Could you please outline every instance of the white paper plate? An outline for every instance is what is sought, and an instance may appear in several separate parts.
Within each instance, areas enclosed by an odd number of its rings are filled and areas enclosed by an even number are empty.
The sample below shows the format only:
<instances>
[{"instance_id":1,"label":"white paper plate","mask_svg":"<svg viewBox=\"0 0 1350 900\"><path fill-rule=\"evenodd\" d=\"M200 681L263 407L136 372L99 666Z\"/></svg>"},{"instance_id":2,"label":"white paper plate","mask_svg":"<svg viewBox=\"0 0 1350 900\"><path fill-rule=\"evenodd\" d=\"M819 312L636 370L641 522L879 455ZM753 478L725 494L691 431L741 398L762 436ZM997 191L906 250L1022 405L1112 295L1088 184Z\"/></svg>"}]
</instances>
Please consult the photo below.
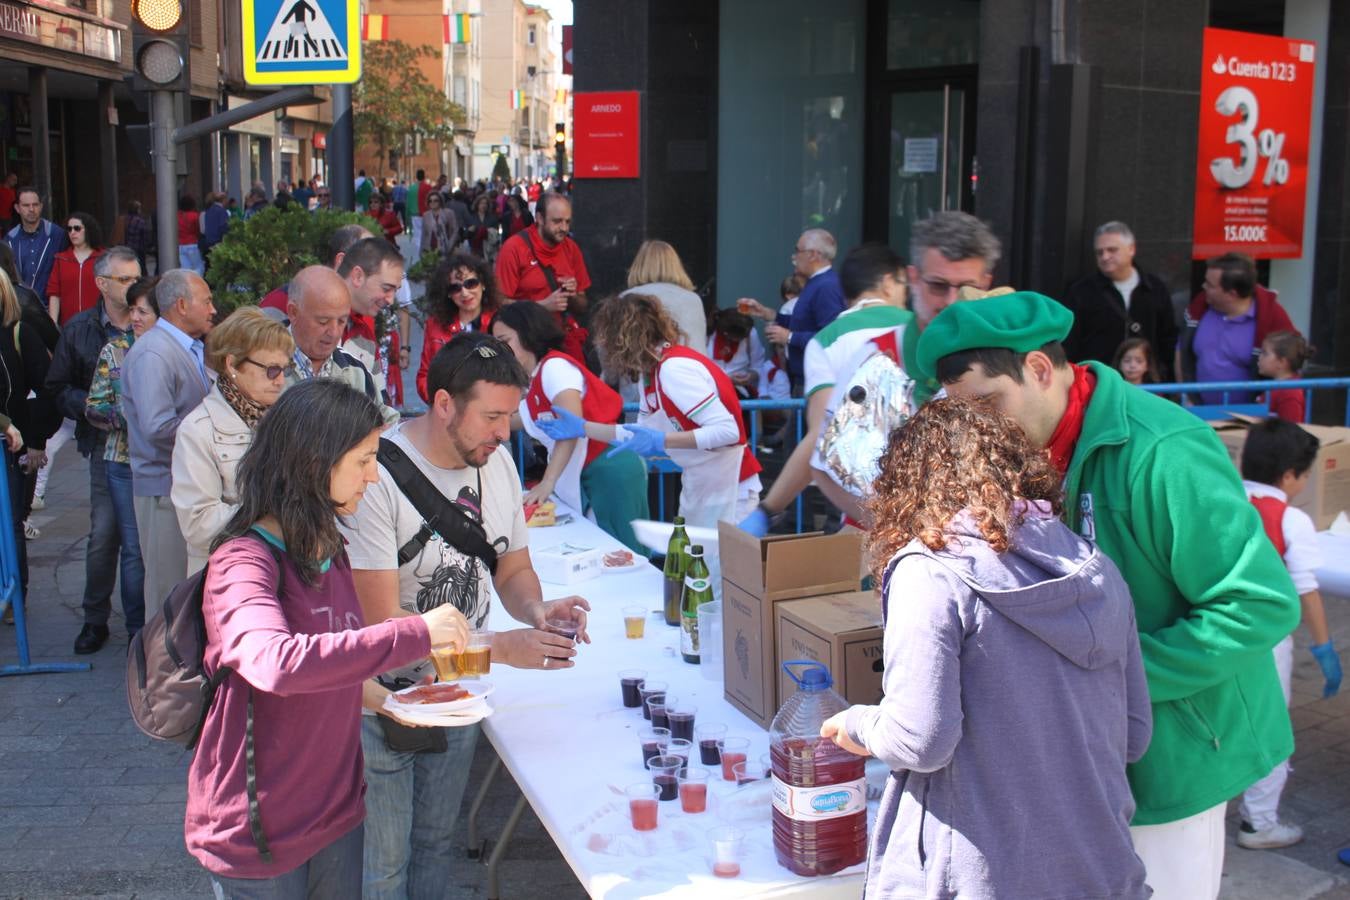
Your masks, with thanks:
<instances>
[{"instance_id":1,"label":"white paper plate","mask_svg":"<svg viewBox=\"0 0 1350 900\"><path fill-rule=\"evenodd\" d=\"M469 714L434 714L422 713L414 708L400 706L397 710L400 717L409 723L428 726L447 727L461 727L474 724L491 715L494 710L483 701L482 707Z\"/></svg>"},{"instance_id":2,"label":"white paper plate","mask_svg":"<svg viewBox=\"0 0 1350 900\"><path fill-rule=\"evenodd\" d=\"M483 680L465 679L456 682L460 687L469 692L470 696L452 702L430 704L406 703L400 698L421 686L416 686L396 692L386 697L385 704L388 708L397 710L401 715L413 709L421 714L436 715L471 709L493 691L493 684Z\"/></svg>"},{"instance_id":3,"label":"white paper plate","mask_svg":"<svg viewBox=\"0 0 1350 900\"><path fill-rule=\"evenodd\" d=\"M605 574L624 574L636 571L649 564L647 558L635 554L633 561L629 564L624 566L614 566L602 565L602 572Z\"/></svg>"}]
</instances>

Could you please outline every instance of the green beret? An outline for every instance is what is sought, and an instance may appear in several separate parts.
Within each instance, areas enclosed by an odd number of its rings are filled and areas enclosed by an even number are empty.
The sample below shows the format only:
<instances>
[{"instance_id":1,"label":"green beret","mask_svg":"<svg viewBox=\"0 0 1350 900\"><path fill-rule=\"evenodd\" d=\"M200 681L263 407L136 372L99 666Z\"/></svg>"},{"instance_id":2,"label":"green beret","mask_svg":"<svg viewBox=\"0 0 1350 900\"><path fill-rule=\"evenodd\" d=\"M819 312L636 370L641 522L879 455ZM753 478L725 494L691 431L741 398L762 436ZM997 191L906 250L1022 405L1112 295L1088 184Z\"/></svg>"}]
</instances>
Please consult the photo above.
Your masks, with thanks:
<instances>
[{"instance_id":1,"label":"green beret","mask_svg":"<svg viewBox=\"0 0 1350 900\"><path fill-rule=\"evenodd\" d=\"M954 303L937 315L919 337L915 364L918 372L910 375L926 379L935 377L938 360L946 356L971 349L1002 348L1021 353L1037 350L1047 343L1064 340L1073 326L1073 314L1057 301L1036 292L1022 291L988 298Z\"/></svg>"}]
</instances>

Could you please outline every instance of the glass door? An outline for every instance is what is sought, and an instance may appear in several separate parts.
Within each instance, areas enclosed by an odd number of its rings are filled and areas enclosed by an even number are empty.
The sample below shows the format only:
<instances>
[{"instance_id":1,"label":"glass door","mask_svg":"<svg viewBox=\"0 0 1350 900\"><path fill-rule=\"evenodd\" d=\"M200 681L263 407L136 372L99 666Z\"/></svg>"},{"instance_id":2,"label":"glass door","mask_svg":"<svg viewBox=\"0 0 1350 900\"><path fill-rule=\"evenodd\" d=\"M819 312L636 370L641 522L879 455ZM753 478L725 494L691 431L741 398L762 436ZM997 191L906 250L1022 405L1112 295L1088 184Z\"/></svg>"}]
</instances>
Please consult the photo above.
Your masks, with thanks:
<instances>
[{"instance_id":1,"label":"glass door","mask_svg":"<svg viewBox=\"0 0 1350 900\"><path fill-rule=\"evenodd\" d=\"M906 256L913 225L939 211L971 208L973 197L973 90L961 82L945 81L930 86L893 90L889 98L886 158L887 210L885 224L887 242Z\"/></svg>"}]
</instances>

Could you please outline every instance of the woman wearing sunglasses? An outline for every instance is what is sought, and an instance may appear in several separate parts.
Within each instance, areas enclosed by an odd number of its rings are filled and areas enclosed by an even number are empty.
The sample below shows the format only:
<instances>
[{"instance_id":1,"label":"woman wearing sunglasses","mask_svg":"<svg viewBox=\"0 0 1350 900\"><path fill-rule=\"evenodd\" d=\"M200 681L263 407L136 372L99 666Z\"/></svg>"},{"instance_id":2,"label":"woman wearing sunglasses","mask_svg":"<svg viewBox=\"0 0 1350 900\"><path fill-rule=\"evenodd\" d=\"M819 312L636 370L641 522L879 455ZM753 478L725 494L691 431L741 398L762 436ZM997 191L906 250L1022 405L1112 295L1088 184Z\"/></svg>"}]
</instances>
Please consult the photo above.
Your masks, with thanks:
<instances>
[{"instance_id":1,"label":"woman wearing sunglasses","mask_svg":"<svg viewBox=\"0 0 1350 900\"><path fill-rule=\"evenodd\" d=\"M236 470L253 437L262 415L279 399L294 352L294 342L286 326L253 306L237 310L211 331L206 344L206 365L217 373L217 380L200 405L186 416L178 430L172 460L172 483L171 496L188 550L188 575L204 567L214 538L238 508Z\"/></svg>"},{"instance_id":2,"label":"woman wearing sunglasses","mask_svg":"<svg viewBox=\"0 0 1350 900\"><path fill-rule=\"evenodd\" d=\"M94 307L100 296L94 273L95 262L104 252L101 230L93 216L82 212L72 212L67 219L66 231L71 246L55 255L52 273L47 286L47 303L51 318L63 327L76 313Z\"/></svg>"},{"instance_id":3,"label":"woman wearing sunglasses","mask_svg":"<svg viewBox=\"0 0 1350 900\"><path fill-rule=\"evenodd\" d=\"M426 389L428 369L437 352L457 334L468 331L486 331L498 305L495 282L490 265L480 257L461 252L453 255L438 266L427 285L426 294L426 307L429 315L424 330L423 351L416 379L417 392L424 402L429 402Z\"/></svg>"}]
</instances>

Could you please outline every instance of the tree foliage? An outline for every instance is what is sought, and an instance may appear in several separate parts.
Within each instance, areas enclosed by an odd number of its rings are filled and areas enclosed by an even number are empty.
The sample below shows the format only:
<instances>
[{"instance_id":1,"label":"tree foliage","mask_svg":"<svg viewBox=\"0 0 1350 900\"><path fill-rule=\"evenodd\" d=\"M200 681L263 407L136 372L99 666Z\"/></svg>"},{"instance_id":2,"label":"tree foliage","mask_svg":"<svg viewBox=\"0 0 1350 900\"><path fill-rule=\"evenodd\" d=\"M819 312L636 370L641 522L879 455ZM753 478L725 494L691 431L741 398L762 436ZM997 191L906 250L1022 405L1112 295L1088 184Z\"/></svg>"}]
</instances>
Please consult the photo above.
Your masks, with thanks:
<instances>
[{"instance_id":1,"label":"tree foliage","mask_svg":"<svg viewBox=\"0 0 1350 900\"><path fill-rule=\"evenodd\" d=\"M329 241L335 229L348 224L361 224L377 236L383 232L369 216L344 210L317 210L312 213L293 203L283 210L270 205L249 219L233 221L223 240L212 249L206 279L212 288L214 304L224 315L238 306L257 304L269 291L286 284L303 267L326 262Z\"/></svg>"},{"instance_id":2,"label":"tree foliage","mask_svg":"<svg viewBox=\"0 0 1350 900\"><path fill-rule=\"evenodd\" d=\"M420 134L423 138L442 142L452 139L456 123L464 121L465 113L462 107L448 99L441 87L432 84L422 72L419 63L423 58L439 58L440 50L432 46L412 46L397 40L368 42L362 45L362 76L353 93L355 131L358 141L373 142L378 146L382 163L388 159L387 152L390 147L402 148L405 137Z\"/></svg>"},{"instance_id":3,"label":"tree foliage","mask_svg":"<svg viewBox=\"0 0 1350 900\"><path fill-rule=\"evenodd\" d=\"M511 171L509 163L505 154L498 154L493 168L492 175L493 179L500 179L504 181L511 178Z\"/></svg>"}]
</instances>

